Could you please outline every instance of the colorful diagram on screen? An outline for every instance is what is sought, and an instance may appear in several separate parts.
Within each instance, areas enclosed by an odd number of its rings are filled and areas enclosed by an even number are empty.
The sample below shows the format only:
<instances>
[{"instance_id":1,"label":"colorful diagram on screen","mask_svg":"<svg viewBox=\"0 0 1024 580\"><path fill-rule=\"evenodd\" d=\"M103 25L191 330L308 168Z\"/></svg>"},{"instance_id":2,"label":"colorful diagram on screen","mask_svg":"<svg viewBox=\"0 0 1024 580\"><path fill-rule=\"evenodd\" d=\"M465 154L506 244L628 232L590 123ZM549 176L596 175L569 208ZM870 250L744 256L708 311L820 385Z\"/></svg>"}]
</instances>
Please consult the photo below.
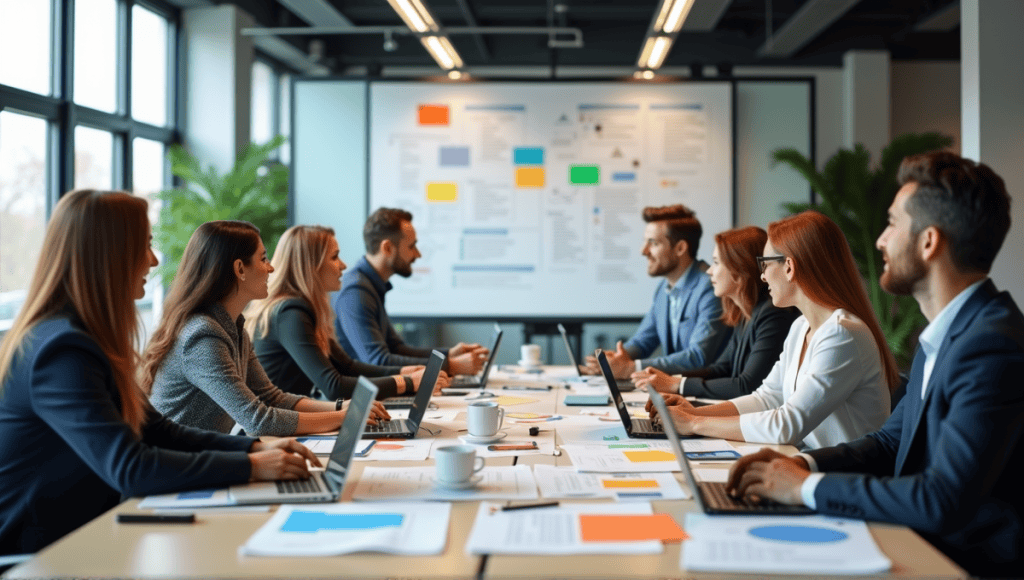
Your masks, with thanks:
<instances>
[{"instance_id":1,"label":"colorful diagram on screen","mask_svg":"<svg viewBox=\"0 0 1024 580\"><path fill-rule=\"evenodd\" d=\"M816 526L788 525L776 525L774 526L761 526L749 529L748 534L760 539L791 543L810 543L817 544L838 542L845 540L849 537L847 533L836 529Z\"/></svg>"}]
</instances>

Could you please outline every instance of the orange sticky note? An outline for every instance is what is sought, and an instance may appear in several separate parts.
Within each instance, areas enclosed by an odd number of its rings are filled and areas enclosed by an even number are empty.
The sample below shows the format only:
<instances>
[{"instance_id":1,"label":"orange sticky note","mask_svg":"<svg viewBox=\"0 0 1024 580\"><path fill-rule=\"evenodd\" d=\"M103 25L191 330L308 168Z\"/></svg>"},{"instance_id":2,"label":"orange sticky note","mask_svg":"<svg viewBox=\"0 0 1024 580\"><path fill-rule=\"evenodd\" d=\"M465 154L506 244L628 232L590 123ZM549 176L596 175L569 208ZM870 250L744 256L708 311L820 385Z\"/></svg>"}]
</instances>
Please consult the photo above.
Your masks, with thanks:
<instances>
[{"instance_id":1,"label":"orange sticky note","mask_svg":"<svg viewBox=\"0 0 1024 580\"><path fill-rule=\"evenodd\" d=\"M690 538L669 514L637 515L627 514L615 515L581 514L580 519L582 542L615 542L656 540L664 542L678 542Z\"/></svg>"},{"instance_id":2,"label":"orange sticky note","mask_svg":"<svg viewBox=\"0 0 1024 580\"><path fill-rule=\"evenodd\" d=\"M443 182L427 183L426 197L428 201L441 202L452 202L457 200L458 188L457 183Z\"/></svg>"},{"instance_id":3,"label":"orange sticky note","mask_svg":"<svg viewBox=\"0 0 1024 580\"><path fill-rule=\"evenodd\" d=\"M418 109L419 125L432 125L449 126L449 107L446 105L420 105Z\"/></svg>"},{"instance_id":4,"label":"orange sticky note","mask_svg":"<svg viewBox=\"0 0 1024 580\"><path fill-rule=\"evenodd\" d=\"M545 171L543 167L521 167L515 169L515 178L516 186L520 188L535 188L544 187L545 181Z\"/></svg>"},{"instance_id":5,"label":"orange sticky note","mask_svg":"<svg viewBox=\"0 0 1024 580\"><path fill-rule=\"evenodd\" d=\"M603 480L602 483L604 488L658 488L658 483L654 480Z\"/></svg>"},{"instance_id":6,"label":"orange sticky note","mask_svg":"<svg viewBox=\"0 0 1024 580\"><path fill-rule=\"evenodd\" d=\"M623 452L627 459L634 463L645 462L675 461L675 456L673 453L661 450L648 450L644 451L625 451Z\"/></svg>"}]
</instances>

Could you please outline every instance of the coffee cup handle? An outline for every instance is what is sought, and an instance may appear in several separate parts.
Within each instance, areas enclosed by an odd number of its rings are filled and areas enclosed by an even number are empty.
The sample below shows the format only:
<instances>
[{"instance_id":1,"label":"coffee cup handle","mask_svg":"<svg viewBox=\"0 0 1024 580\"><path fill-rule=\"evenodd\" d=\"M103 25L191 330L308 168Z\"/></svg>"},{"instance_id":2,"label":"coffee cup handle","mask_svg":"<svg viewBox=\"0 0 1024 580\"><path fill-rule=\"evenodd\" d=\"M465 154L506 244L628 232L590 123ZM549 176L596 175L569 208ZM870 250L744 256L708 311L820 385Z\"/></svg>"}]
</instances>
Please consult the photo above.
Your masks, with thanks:
<instances>
[{"instance_id":1,"label":"coffee cup handle","mask_svg":"<svg viewBox=\"0 0 1024 580\"><path fill-rule=\"evenodd\" d=\"M485 465L485 458L480 456L475 457L473 473L477 473L483 469Z\"/></svg>"},{"instance_id":2,"label":"coffee cup handle","mask_svg":"<svg viewBox=\"0 0 1024 580\"><path fill-rule=\"evenodd\" d=\"M498 407L499 411L499 421L498 430L502 429L505 413L504 407Z\"/></svg>"}]
</instances>

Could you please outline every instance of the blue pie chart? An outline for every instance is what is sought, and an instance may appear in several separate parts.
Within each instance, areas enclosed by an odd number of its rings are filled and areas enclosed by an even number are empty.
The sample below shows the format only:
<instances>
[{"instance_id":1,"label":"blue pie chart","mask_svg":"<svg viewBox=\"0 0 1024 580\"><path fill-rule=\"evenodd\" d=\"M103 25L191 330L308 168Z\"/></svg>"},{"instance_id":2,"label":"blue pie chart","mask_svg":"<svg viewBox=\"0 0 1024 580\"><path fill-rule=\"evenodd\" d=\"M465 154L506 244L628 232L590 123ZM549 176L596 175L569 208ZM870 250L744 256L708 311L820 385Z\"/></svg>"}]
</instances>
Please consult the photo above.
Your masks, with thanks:
<instances>
[{"instance_id":1,"label":"blue pie chart","mask_svg":"<svg viewBox=\"0 0 1024 580\"><path fill-rule=\"evenodd\" d=\"M778 525L774 526L763 526L752 528L748 532L753 536L761 539L793 543L805 543L820 544L838 542L848 538L848 534L835 529L815 526L787 525Z\"/></svg>"}]
</instances>

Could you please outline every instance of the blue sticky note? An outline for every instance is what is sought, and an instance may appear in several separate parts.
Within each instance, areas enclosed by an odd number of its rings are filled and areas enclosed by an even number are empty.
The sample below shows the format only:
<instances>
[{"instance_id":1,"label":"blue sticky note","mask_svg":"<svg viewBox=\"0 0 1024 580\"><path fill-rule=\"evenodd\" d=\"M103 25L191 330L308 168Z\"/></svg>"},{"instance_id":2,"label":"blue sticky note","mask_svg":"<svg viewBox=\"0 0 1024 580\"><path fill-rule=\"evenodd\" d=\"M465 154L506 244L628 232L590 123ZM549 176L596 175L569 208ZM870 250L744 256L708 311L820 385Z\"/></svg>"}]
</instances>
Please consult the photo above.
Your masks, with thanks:
<instances>
[{"instance_id":1,"label":"blue sticky note","mask_svg":"<svg viewBox=\"0 0 1024 580\"><path fill-rule=\"evenodd\" d=\"M616 172L612 174L612 181L617 182L633 182L636 178L636 174L632 172Z\"/></svg>"},{"instance_id":2,"label":"blue sticky note","mask_svg":"<svg viewBox=\"0 0 1024 580\"><path fill-rule=\"evenodd\" d=\"M541 147L521 147L517 148L514 148L514 165L543 165L544 161L544 149Z\"/></svg>"},{"instance_id":3,"label":"blue sticky note","mask_svg":"<svg viewBox=\"0 0 1024 580\"><path fill-rule=\"evenodd\" d=\"M468 167L470 164L470 154L469 147L463 146L444 146L439 148L439 165L443 167Z\"/></svg>"},{"instance_id":4,"label":"blue sticky note","mask_svg":"<svg viewBox=\"0 0 1024 580\"><path fill-rule=\"evenodd\" d=\"M216 490L211 489L207 490L199 490L188 492L179 493L176 499L183 500L188 500L207 499L213 497Z\"/></svg>"},{"instance_id":5,"label":"blue sticky note","mask_svg":"<svg viewBox=\"0 0 1024 580\"><path fill-rule=\"evenodd\" d=\"M309 511L293 511L281 528L281 532L304 533L315 533L319 531L354 530L362 530L401 526L404 519L403 514L393 513L337 514Z\"/></svg>"}]
</instances>

